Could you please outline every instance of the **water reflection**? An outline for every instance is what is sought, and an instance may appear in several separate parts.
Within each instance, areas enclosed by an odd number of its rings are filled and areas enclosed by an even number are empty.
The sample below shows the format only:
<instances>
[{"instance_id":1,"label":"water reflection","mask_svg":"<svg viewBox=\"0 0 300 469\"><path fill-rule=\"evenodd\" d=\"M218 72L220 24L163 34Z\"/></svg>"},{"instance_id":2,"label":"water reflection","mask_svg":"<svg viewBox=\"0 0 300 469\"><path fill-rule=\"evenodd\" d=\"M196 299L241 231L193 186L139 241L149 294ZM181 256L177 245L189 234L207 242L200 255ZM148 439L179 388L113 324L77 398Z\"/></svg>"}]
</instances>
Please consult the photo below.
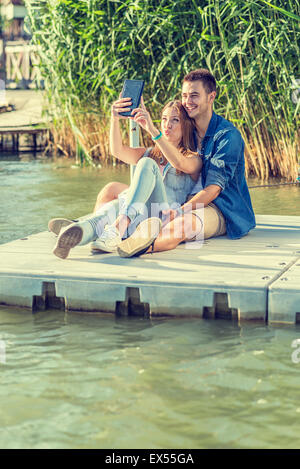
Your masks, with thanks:
<instances>
[{"instance_id":1,"label":"water reflection","mask_svg":"<svg viewBox=\"0 0 300 469\"><path fill-rule=\"evenodd\" d=\"M2 448L257 448L299 447L299 365L291 360L293 340L300 338L300 326L272 327L262 323L237 323L223 320L130 318L101 314L97 315L69 313L49 310L32 315L29 311L0 307L0 338L6 345L6 364L0 364L1 378L0 399L3 404L0 409L0 440ZM0 216L0 243L46 229L49 218L60 215L74 218L89 212L101 187L111 180L129 182L128 168L74 169L71 162L64 159L34 158L30 156L6 157L1 156L0 165L1 207ZM252 189L251 193L256 214L300 215L300 188L296 186L280 186L276 188Z\"/></svg>"},{"instance_id":2,"label":"water reflection","mask_svg":"<svg viewBox=\"0 0 300 469\"><path fill-rule=\"evenodd\" d=\"M300 411L298 400L298 381L299 367L291 361L291 342L300 335L299 326L278 328L256 323L233 323L221 320L117 318L108 314L90 315L50 311L34 314L0 308L0 339L7 341L7 364L1 367L1 379L5 386L0 387L0 398L5 404L0 411L2 426L0 433L1 447L6 448L114 448L255 448L298 447L298 427L292 425Z\"/></svg>"}]
</instances>

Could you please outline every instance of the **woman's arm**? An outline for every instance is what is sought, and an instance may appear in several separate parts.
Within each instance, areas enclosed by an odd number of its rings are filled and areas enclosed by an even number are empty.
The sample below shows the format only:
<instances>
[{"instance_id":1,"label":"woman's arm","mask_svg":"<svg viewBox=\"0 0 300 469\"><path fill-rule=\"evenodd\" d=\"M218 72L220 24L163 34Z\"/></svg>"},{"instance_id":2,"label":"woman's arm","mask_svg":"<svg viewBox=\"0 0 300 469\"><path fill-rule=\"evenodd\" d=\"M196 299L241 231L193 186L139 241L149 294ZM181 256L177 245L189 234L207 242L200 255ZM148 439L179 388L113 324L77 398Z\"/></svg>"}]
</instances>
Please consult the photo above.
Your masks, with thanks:
<instances>
[{"instance_id":1,"label":"woman's arm","mask_svg":"<svg viewBox=\"0 0 300 469\"><path fill-rule=\"evenodd\" d=\"M188 174L193 177L197 177L202 168L202 160L198 155L191 152L185 152L185 155L162 135L156 143L166 158L174 168L178 170ZM153 137L159 135L159 131L153 126L152 132L150 132Z\"/></svg>"},{"instance_id":2,"label":"woman's arm","mask_svg":"<svg viewBox=\"0 0 300 469\"><path fill-rule=\"evenodd\" d=\"M186 152L184 154L163 136L155 142L158 146L167 160L168 160L173 167L192 176L197 177L202 167L202 160L198 155L192 152ZM140 125L153 137L158 136L160 132L154 125L150 115L146 109L142 100L140 108L134 109L132 113L134 121Z\"/></svg>"},{"instance_id":3,"label":"woman's arm","mask_svg":"<svg viewBox=\"0 0 300 469\"><path fill-rule=\"evenodd\" d=\"M190 175L193 179L197 180L200 172L202 168L203 164L202 160L197 153L189 151L182 152L175 147L166 140L165 137L161 137L157 143L160 149L166 158L171 164L172 166L181 171ZM164 143L166 142L169 146L169 147Z\"/></svg>"},{"instance_id":4,"label":"woman's arm","mask_svg":"<svg viewBox=\"0 0 300 469\"><path fill-rule=\"evenodd\" d=\"M130 110L131 98L122 98L113 103L111 110L110 140L110 151L113 156L126 163L131 164L136 164L137 162L145 152L145 147L132 148L127 145L123 144L119 120L122 119L127 119L129 118L120 115L119 112L125 112Z\"/></svg>"}]
</instances>

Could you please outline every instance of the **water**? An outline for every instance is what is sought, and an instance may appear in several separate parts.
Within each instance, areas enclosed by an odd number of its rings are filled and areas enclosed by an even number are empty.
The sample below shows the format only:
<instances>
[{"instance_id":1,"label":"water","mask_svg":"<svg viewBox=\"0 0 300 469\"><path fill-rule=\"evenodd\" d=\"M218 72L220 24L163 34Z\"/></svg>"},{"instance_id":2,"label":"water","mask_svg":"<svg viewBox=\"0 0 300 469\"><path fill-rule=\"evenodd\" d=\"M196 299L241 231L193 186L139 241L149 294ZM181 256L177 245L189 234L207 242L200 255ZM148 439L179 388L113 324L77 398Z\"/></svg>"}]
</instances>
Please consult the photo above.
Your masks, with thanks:
<instances>
[{"instance_id":1,"label":"water","mask_svg":"<svg viewBox=\"0 0 300 469\"><path fill-rule=\"evenodd\" d=\"M64 159L53 160L49 158L42 157L34 158L29 154L23 154L21 159L15 156L0 157L0 190L1 198L0 221L0 244L14 239L18 239L27 235L46 230L49 218L60 217L66 217L75 218L92 212L98 192L104 185L113 180L127 183L129 179L129 172L127 168L106 168L100 169L86 168L82 169L72 167L74 162Z\"/></svg>"},{"instance_id":2,"label":"water","mask_svg":"<svg viewBox=\"0 0 300 469\"><path fill-rule=\"evenodd\" d=\"M116 318L108 314L89 315L49 311L33 315L25 310L0 307L0 448L299 448L300 412L299 394L300 346L293 342L300 337L300 326L273 327L260 323L235 324L228 321L192 319L149 320L137 318ZM104 184L112 179L127 182L129 178L128 171L115 169L95 170L72 169L70 162L40 158L36 160L26 157L19 161L15 158L0 159L1 214L0 243L46 229L48 219L55 216L77 217L92 210L97 193ZM253 189L251 193L256 213L300 215L300 187L281 186L277 188Z\"/></svg>"},{"instance_id":3,"label":"water","mask_svg":"<svg viewBox=\"0 0 300 469\"><path fill-rule=\"evenodd\" d=\"M33 315L27 313L2 309L0 314L1 336L6 343L6 364L1 365L0 447L5 448L277 448L299 448L300 420L299 385L300 364L292 362L292 341L300 335L299 327L271 328L263 324L235 325L226 321L117 319L109 315L89 316L50 311Z\"/></svg>"}]
</instances>

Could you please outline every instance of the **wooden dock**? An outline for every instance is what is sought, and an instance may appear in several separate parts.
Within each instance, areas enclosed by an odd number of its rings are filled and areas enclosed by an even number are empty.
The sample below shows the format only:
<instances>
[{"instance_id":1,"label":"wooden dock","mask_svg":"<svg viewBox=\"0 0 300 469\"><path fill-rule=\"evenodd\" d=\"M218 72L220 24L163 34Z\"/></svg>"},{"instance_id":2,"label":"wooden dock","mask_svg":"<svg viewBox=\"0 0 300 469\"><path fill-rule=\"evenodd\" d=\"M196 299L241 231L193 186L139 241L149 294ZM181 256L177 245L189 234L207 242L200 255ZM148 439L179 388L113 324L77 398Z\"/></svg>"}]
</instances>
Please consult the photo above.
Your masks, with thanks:
<instances>
[{"instance_id":1,"label":"wooden dock","mask_svg":"<svg viewBox=\"0 0 300 469\"><path fill-rule=\"evenodd\" d=\"M52 308L88 312L101 311L124 315L155 316L159 315L213 318L236 320L258 320L270 323L300 323L300 217L280 216L257 216L257 228L241 240L230 240L224 236L206 241L201 248L195 243L180 245L176 250L145 255L138 258L124 259L114 254L91 254L89 245L74 248L66 260L59 259L51 253L57 239L53 233L45 232L29 236L0 246L0 304L24 307L33 310Z\"/></svg>"},{"instance_id":2,"label":"wooden dock","mask_svg":"<svg viewBox=\"0 0 300 469\"><path fill-rule=\"evenodd\" d=\"M15 152L32 150L35 151L43 150L47 142L49 132L47 119L42 115L43 99L43 93L35 90L5 90L5 98L8 104L13 104L14 110L0 114L0 149L8 149Z\"/></svg>"}]
</instances>

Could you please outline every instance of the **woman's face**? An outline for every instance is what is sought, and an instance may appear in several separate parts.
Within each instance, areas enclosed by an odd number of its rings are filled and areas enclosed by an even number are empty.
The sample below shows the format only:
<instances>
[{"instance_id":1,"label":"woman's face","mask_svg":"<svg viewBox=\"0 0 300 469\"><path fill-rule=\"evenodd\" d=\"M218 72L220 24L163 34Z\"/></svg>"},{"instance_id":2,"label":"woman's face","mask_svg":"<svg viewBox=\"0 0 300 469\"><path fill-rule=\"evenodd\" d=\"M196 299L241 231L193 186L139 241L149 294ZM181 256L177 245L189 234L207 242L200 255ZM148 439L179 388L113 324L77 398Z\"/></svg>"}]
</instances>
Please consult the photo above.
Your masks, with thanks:
<instances>
[{"instance_id":1,"label":"woman's face","mask_svg":"<svg viewBox=\"0 0 300 469\"><path fill-rule=\"evenodd\" d=\"M161 129L163 134L173 145L178 146L182 138L182 129L181 122L178 110L173 106L165 109L162 114L161 123Z\"/></svg>"}]
</instances>

